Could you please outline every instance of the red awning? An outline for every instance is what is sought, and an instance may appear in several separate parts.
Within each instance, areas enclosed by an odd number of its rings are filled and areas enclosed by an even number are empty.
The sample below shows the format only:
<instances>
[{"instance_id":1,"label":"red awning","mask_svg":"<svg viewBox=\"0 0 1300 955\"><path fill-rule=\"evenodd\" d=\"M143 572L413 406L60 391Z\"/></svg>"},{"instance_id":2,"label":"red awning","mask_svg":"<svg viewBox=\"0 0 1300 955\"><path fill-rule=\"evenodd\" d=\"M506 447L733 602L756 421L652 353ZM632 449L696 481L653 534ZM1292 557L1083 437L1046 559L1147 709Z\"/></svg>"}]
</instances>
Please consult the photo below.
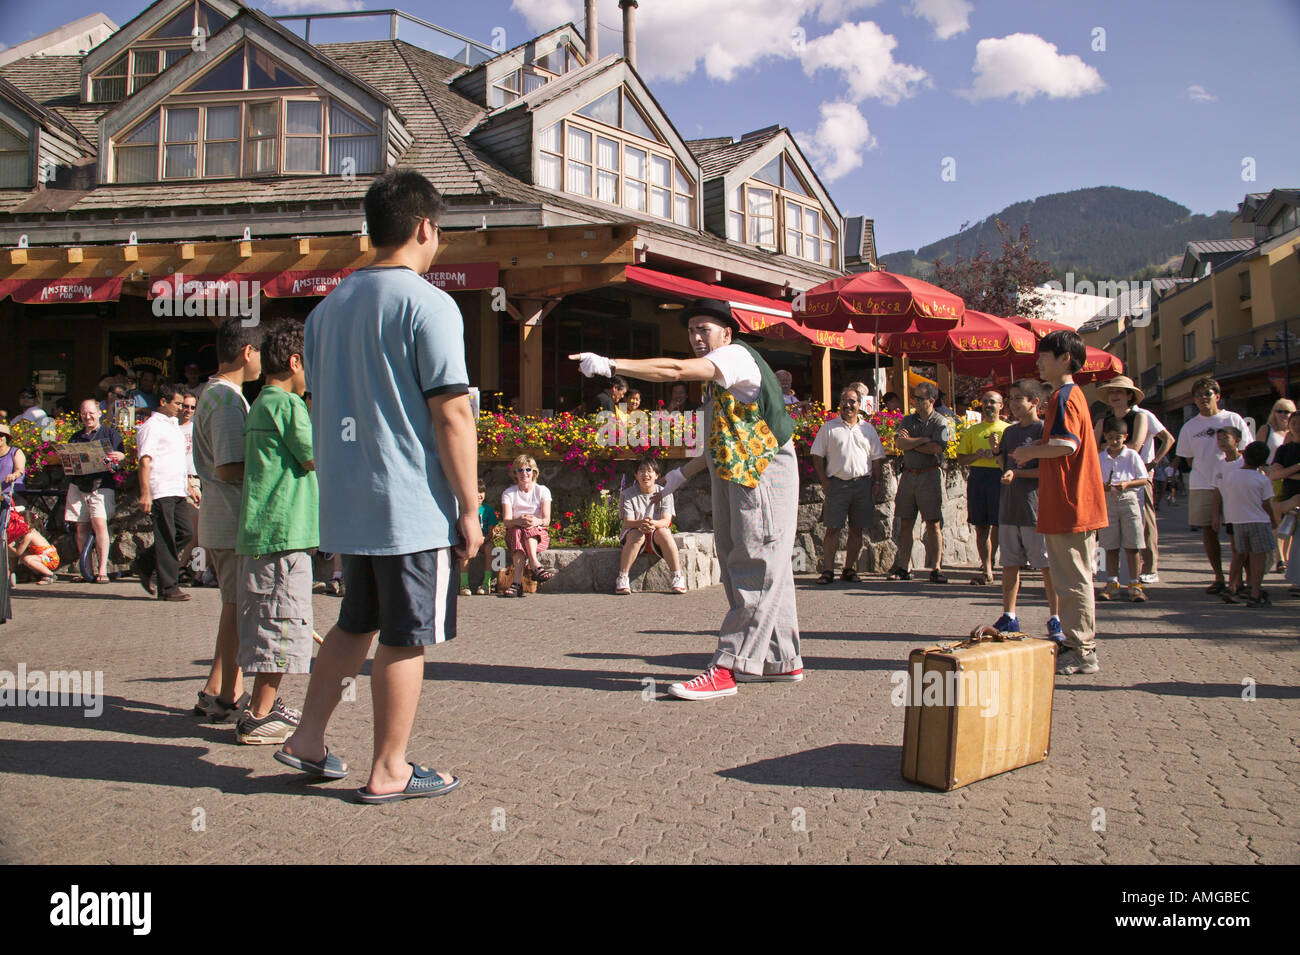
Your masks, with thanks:
<instances>
[{"instance_id":1,"label":"red awning","mask_svg":"<svg viewBox=\"0 0 1300 955\"><path fill-rule=\"evenodd\" d=\"M26 304L57 304L119 301L123 276L105 277L91 277L44 279L10 279L0 280L0 300L10 294L14 301Z\"/></svg>"},{"instance_id":2,"label":"red awning","mask_svg":"<svg viewBox=\"0 0 1300 955\"><path fill-rule=\"evenodd\" d=\"M865 346L869 338L850 331L838 332L809 329L796 320L789 303L759 295L636 266L626 266L626 277L629 284L667 297L685 302L699 298L708 298L726 301L731 305L733 315L744 331L767 338L809 342L825 347L849 350Z\"/></svg>"}]
</instances>

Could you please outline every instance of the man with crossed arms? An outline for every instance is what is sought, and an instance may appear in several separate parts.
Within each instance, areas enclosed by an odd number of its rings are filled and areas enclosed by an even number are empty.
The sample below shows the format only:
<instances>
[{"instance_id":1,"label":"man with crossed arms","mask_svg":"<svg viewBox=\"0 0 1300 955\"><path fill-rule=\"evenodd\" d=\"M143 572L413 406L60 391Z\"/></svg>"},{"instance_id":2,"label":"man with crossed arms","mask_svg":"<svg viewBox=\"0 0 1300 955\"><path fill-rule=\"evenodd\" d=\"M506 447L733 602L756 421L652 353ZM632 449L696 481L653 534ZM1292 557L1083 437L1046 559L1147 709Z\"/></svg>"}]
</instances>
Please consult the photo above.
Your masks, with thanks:
<instances>
[{"instance_id":1,"label":"man with crossed arms","mask_svg":"<svg viewBox=\"0 0 1300 955\"><path fill-rule=\"evenodd\" d=\"M861 548L863 531L875 521L875 506L882 494L881 467L886 455L876 430L871 424L860 417L860 394L854 386L848 386L841 391L839 417L828 420L819 430L810 449L815 470L825 495L822 520L826 527L821 574L817 582L825 586L834 580L834 563L841 531L847 520L849 527L842 581L851 582L858 580L856 565Z\"/></svg>"}]
</instances>

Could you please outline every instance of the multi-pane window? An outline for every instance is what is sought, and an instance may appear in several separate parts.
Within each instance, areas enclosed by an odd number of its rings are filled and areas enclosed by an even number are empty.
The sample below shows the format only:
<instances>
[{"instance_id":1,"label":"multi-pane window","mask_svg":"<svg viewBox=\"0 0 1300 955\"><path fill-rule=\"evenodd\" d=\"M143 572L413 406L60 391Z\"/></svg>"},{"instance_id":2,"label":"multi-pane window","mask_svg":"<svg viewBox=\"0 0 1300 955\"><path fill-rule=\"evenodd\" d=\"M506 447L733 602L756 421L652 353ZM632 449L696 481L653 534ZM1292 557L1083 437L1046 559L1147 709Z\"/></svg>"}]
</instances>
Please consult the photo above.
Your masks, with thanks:
<instances>
[{"instance_id":1,"label":"multi-pane window","mask_svg":"<svg viewBox=\"0 0 1300 955\"><path fill-rule=\"evenodd\" d=\"M690 227L695 223L695 184L667 150L624 90L618 87L594 101L576 113L593 124L566 119L539 132L536 181L539 185L580 195Z\"/></svg>"},{"instance_id":2,"label":"multi-pane window","mask_svg":"<svg viewBox=\"0 0 1300 955\"><path fill-rule=\"evenodd\" d=\"M30 145L28 138L24 136L4 123L0 123L0 188L23 188L32 185Z\"/></svg>"},{"instance_id":3,"label":"multi-pane window","mask_svg":"<svg viewBox=\"0 0 1300 955\"><path fill-rule=\"evenodd\" d=\"M579 68L582 64L575 51L566 45L537 58L530 64L514 70L493 81L489 94L488 107L495 108L507 105L543 86L571 70Z\"/></svg>"},{"instance_id":4,"label":"multi-pane window","mask_svg":"<svg viewBox=\"0 0 1300 955\"><path fill-rule=\"evenodd\" d=\"M837 260L838 231L825 211L811 199L809 191L783 153L768 163L750 180L731 190L728 196L727 237L731 240L778 251L832 268ZM778 247L778 236L783 237L783 244Z\"/></svg>"},{"instance_id":5,"label":"multi-pane window","mask_svg":"<svg viewBox=\"0 0 1300 955\"><path fill-rule=\"evenodd\" d=\"M115 144L115 182L158 181L160 116L162 125L161 172L162 179L224 178L286 174L320 174L327 164L330 174L378 172L380 156L378 128L331 101L280 98L260 101L167 106L156 112Z\"/></svg>"},{"instance_id":6,"label":"multi-pane window","mask_svg":"<svg viewBox=\"0 0 1300 955\"><path fill-rule=\"evenodd\" d=\"M115 164L114 181L121 183L149 182L158 180L158 150L160 122L158 113L154 113L144 122L139 125L115 147Z\"/></svg>"},{"instance_id":7,"label":"multi-pane window","mask_svg":"<svg viewBox=\"0 0 1300 955\"><path fill-rule=\"evenodd\" d=\"M151 34L136 43L91 78L90 99L94 102L112 102L119 101L143 88L158 74L178 61L190 52L193 39L196 35L210 36L227 23L228 19L200 0L187 4Z\"/></svg>"}]
</instances>

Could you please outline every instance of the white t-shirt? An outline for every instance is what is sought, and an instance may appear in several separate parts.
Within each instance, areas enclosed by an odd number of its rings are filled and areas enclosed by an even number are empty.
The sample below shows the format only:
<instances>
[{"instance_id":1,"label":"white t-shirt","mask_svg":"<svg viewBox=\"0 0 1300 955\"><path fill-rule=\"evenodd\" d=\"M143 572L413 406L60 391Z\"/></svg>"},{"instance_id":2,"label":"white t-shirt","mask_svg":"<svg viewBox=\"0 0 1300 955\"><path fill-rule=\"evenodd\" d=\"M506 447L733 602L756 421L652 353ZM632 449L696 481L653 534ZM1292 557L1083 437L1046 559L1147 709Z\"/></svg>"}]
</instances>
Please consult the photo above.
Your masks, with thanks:
<instances>
[{"instance_id":1,"label":"white t-shirt","mask_svg":"<svg viewBox=\"0 0 1300 955\"><path fill-rule=\"evenodd\" d=\"M503 509L508 502L511 508L511 518L518 518L526 515L530 515L539 517L543 516L543 505L552 500L551 493L547 487L535 483L527 495L516 486L508 488L502 494Z\"/></svg>"},{"instance_id":2,"label":"white t-shirt","mask_svg":"<svg viewBox=\"0 0 1300 955\"><path fill-rule=\"evenodd\" d=\"M1210 416L1196 415L1185 423L1180 432L1175 451L1178 456L1190 460L1192 468L1189 478L1189 489L1194 490L1209 490L1214 488L1214 474L1216 466L1224 460L1224 456L1217 443L1217 432L1221 427L1234 426L1240 430L1243 442L1250 440L1250 433L1243 418L1234 412L1224 410Z\"/></svg>"},{"instance_id":3,"label":"white t-shirt","mask_svg":"<svg viewBox=\"0 0 1300 955\"><path fill-rule=\"evenodd\" d=\"M826 476L846 480L853 480L871 474L871 461L885 458L886 454L876 431L871 424L860 418L856 426L850 427L840 416L825 422L818 432L811 446L810 453L826 459Z\"/></svg>"},{"instance_id":4,"label":"white t-shirt","mask_svg":"<svg viewBox=\"0 0 1300 955\"><path fill-rule=\"evenodd\" d=\"M753 403L757 398L761 388L761 374L757 364L752 355L742 346L733 343L718 348L704 356L719 370L722 378L722 387L727 390L738 400L745 403Z\"/></svg>"},{"instance_id":5,"label":"white t-shirt","mask_svg":"<svg viewBox=\"0 0 1300 955\"><path fill-rule=\"evenodd\" d=\"M1273 497L1272 483L1260 471L1244 467L1244 460L1240 459L1224 466L1219 470L1217 487L1223 499L1224 521L1231 524L1248 523L1271 523L1263 503Z\"/></svg>"},{"instance_id":6,"label":"white t-shirt","mask_svg":"<svg viewBox=\"0 0 1300 955\"><path fill-rule=\"evenodd\" d=\"M1147 420L1147 434L1144 442L1138 451L1144 463L1149 462L1154 458L1156 438L1167 429L1154 413L1144 408L1138 407L1138 411Z\"/></svg>"},{"instance_id":7,"label":"white t-shirt","mask_svg":"<svg viewBox=\"0 0 1300 955\"><path fill-rule=\"evenodd\" d=\"M1099 456L1103 485L1144 479L1148 477L1148 472L1140 456L1132 448L1124 447L1118 456L1112 456L1106 448L1100 452Z\"/></svg>"},{"instance_id":8,"label":"white t-shirt","mask_svg":"<svg viewBox=\"0 0 1300 955\"><path fill-rule=\"evenodd\" d=\"M150 416L136 431L137 459L147 457L151 458L150 493L154 499L183 496L188 492L186 453L186 443L176 418L157 413Z\"/></svg>"},{"instance_id":9,"label":"white t-shirt","mask_svg":"<svg viewBox=\"0 0 1300 955\"><path fill-rule=\"evenodd\" d=\"M15 423L21 421L30 421L37 424L42 424L50 418L41 406L35 405L18 415L13 420Z\"/></svg>"}]
</instances>

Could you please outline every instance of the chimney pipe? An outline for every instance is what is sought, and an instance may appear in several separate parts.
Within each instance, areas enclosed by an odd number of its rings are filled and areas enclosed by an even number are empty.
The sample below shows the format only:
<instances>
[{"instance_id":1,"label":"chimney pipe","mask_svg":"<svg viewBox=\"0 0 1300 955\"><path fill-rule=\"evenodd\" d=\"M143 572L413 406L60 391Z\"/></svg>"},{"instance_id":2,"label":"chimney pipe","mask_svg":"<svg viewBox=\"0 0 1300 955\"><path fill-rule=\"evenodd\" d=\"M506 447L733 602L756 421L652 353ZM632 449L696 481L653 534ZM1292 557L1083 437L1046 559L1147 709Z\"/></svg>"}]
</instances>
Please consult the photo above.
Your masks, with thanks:
<instances>
[{"instance_id":1,"label":"chimney pipe","mask_svg":"<svg viewBox=\"0 0 1300 955\"><path fill-rule=\"evenodd\" d=\"M585 26L587 57L587 63L595 62L598 58L598 30L596 6L596 0L585 0Z\"/></svg>"},{"instance_id":2,"label":"chimney pipe","mask_svg":"<svg viewBox=\"0 0 1300 955\"><path fill-rule=\"evenodd\" d=\"M638 0L619 0L619 6L623 13L623 29L624 57L632 67L636 68L635 10L638 6Z\"/></svg>"}]
</instances>

